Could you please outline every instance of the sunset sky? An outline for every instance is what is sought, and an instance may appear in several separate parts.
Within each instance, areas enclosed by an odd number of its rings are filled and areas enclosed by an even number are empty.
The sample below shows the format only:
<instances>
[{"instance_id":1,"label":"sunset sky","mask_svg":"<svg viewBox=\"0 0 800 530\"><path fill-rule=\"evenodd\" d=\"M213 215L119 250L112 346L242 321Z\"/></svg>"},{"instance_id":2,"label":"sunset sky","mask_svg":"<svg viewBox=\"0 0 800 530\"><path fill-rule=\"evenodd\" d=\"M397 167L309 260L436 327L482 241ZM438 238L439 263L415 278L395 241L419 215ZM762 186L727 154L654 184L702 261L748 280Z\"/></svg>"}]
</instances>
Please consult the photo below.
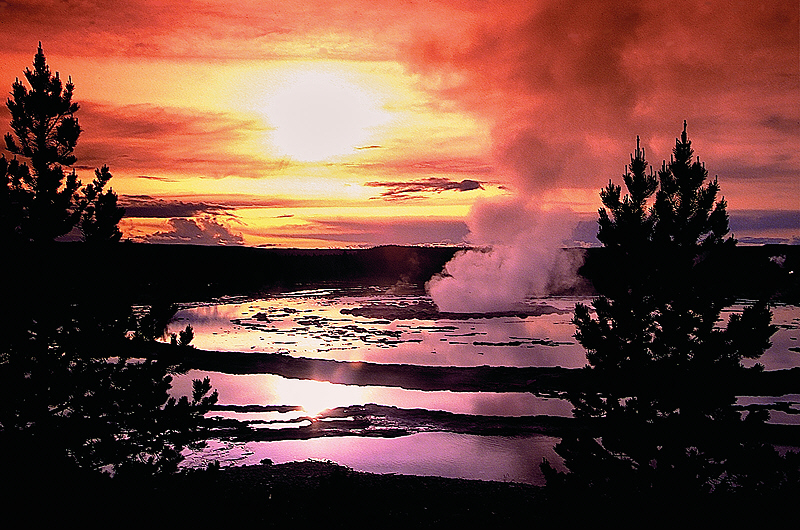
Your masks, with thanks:
<instances>
[{"instance_id":1,"label":"sunset sky","mask_svg":"<svg viewBox=\"0 0 800 530\"><path fill-rule=\"evenodd\" d=\"M0 84L6 92L31 64L40 40L51 69L73 79L82 133L76 151L78 173L88 183L94 168L107 163L114 175L111 184L128 210L121 224L126 237L142 241L216 243L302 247L338 247L383 244L494 243L516 238L536 225L558 225L568 243L590 242L595 231L600 189L611 179L619 184L639 134L649 162L658 168L669 154L687 119L689 138L712 177L717 175L730 212L733 232L741 242L800 242L800 8L796 0L626 1L402 1L394 0L298 1L0 0ZM8 131L9 113L0 109L2 132Z\"/></svg>"}]
</instances>

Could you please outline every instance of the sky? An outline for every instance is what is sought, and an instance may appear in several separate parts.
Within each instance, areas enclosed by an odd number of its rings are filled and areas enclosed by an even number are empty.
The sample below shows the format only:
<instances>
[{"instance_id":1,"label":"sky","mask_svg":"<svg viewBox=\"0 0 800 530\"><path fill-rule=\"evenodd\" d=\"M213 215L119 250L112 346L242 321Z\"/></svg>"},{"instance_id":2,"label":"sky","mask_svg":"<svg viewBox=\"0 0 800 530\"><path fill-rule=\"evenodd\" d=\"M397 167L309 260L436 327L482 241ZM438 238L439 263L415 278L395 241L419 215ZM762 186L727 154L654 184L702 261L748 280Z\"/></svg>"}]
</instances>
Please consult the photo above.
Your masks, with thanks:
<instances>
[{"instance_id":1,"label":"sky","mask_svg":"<svg viewBox=\"0 0 800 530\"><path fill-rule=\"evenodd\" d=\"M0 85L7 88L30 66L40 40L51 69L73 80L82 134L76 149L78 173L86 184L97 166L108 165L114 175L111 184L127 211L121 224L125 237L137 241L294 247L355 247L385 244L527 244L544 233L558 244L587 245L594 241L600 189L611 180L619 184L639 135L648 161L657 168L669 157L685 121L696 154L720 183L736 238L742 243L800 243L800 7L796 0L626 1L492 0L438 1L358 0L333 1L9 0L0 2ZM10 115L0 108L0 128L6 132Z\"/></svg>"}]
</instances>

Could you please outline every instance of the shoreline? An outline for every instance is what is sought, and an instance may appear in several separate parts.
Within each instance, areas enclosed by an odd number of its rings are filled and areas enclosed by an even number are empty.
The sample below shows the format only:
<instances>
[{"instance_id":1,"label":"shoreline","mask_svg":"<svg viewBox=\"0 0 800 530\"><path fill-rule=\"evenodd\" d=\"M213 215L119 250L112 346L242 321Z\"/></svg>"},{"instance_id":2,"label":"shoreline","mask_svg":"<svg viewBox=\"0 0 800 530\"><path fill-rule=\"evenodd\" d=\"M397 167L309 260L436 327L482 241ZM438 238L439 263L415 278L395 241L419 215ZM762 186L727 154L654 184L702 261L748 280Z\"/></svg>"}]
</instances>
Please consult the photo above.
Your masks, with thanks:
<instances>
[{"instance_id":1,"label":"shoreline","mask_svg":"<svg viewBox=\"0 0 800 530\"><path fill-rule=\"evenodd\" d=\"M215 526L250 525L272 528L304 527L337 528L444 528L448 527L475 528L568 527L592 525L639 526L645 519L656 528L674 528L675 524L713 522L715 526L766 525L777 528L788 527L794 516L794 498L791 493L760 498L742 498L736 495L695 497L680 491L609 496L519 483L361 472L327 461L309 460L295 462L190 471L176 475L124 481L102 477L28 476L0 501L16 513L25 514L27 524L62 524L66 520L85 523L91 527L108 520L120 521L123 527L139 527L146 524Z\"/></svg>"},{"instance_id":2,"label":"shoreline","mask_svg":"<svg viewBox=\"0 0 800 530\"><path fill-rule=\"evenodd\" d=\"M275 374L286 378L325 381L337 384L365 386L386 386L425 391L447 390L455 392L528 392L543 397L562 397L568 392L586 388L588 374L583 368L543 367L513 367L485 365L466 367L380 363L296 357L283 353L271 353L203 350L192 347L182 348L163 343L149 345L146 352L181 364L182 368L239 375L248 374ZM777 396L800 393L800 367L763 372L745 368L736 379L725 383L737 395L760 396Z\"/></svg>"}]
</instances>

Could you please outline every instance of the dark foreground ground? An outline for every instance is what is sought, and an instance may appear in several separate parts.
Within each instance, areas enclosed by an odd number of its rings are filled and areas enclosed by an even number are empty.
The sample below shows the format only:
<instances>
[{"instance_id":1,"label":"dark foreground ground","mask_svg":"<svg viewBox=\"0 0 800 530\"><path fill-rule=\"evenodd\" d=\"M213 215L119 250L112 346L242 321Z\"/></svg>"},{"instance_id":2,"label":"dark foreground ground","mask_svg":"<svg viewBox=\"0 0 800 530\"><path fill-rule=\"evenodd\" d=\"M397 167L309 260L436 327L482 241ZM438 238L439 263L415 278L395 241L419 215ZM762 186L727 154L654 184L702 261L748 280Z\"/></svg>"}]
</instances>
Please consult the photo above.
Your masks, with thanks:
<instances>
[{"instance_id":1,"label":"dark foreground ground","mask_svg":"<svg viewBox=\"0 0 800 530\"><path fill-rule=\"evenodd\" d=\"M164 528L356 528L607 528L672 528L682 523L697 527L743 527L796 528L796 499L786 495L760 498L692 499L675 492L673 496L594 498L575 492L563 493L523 484L356 472L329 462L307 461L276 465L272 464L186 473L160 480L123 483L113 480L98 481L30 473L21 481L14 482L4 475L4 486L9 487L0 502L3 514L21 516L19 528L51 526L65 527Z\"/></svg>"}]
</instances>

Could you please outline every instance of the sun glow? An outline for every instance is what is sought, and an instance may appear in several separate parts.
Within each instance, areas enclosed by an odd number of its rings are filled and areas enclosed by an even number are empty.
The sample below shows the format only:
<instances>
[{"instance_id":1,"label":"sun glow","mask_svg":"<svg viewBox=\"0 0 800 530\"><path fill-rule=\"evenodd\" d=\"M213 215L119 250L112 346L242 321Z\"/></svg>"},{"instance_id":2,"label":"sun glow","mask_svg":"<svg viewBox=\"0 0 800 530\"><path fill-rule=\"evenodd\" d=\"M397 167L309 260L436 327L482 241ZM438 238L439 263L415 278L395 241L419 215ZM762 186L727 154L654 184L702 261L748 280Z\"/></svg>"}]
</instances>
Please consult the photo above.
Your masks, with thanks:
<instances>
[{"instance_id":1,"label":"sun glow","mask_svg":"<svg viewBox=\"0 0 800 530\"><path fill-rule=\"evenodd\" d=\"M271 144L280 154L301 162L315 162L350 154L377 141L378 128L389 121L391 115L383 109L379 94L337 72L321 68L310 68L294 72L285 79L268 98L263 110L272 129Z\"/></svg>"},{"instance_id":2,"label":"sun glow","mask_svg":"<svg viewBox=\"0 0 800 530\"><path fill-rule=\"evenodd\" d=\"M300 405L307 414L312 417L318 416L322 411L352 403L359 403L363 401L364 388L359 386L341 385L312 380L300 380L278 379L275 384L274 391L280 396L279 402Z\"/></svg>"}]
</instances>

